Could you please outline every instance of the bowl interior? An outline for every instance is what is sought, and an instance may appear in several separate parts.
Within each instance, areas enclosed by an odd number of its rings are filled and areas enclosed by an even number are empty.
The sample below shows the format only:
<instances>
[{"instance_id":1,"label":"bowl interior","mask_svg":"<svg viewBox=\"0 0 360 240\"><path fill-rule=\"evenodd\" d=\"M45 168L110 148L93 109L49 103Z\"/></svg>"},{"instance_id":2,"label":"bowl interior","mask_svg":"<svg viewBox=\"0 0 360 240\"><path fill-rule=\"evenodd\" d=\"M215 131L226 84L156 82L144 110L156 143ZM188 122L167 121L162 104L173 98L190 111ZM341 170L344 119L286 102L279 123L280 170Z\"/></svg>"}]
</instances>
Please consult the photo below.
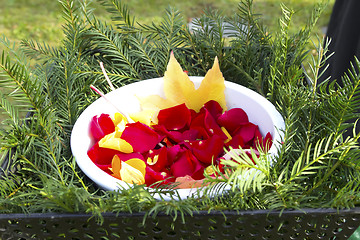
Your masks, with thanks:
<instances>
[{"instance_id":1,"label":"bowl interior","mask_svg":"<svg viewBox=\"0 0 360 240\"><path fill-rule=\"evenodd\" d=\"M84 110L74 125L71 136L71 149L78 165L84 173L100 187L106 190L115 190L119 189L119 185L126 188L128 184L111 176L103 171L94 164L87 155L88 149L93 145L89 133L89 124L93 116L105 113L112 115L116 112L115 108L106 102L104 98L99 98ZM249 121L259 126L259 130L263 136L268 132L272 133L274 143L269 152L272 154L276 154L278 148L282 137L282 132L285 128L284 120L271 103L259 94L249 89L234 83L225 81L225 94L228 109L241 107L248 115ZM163 78L155 78L127 85L105 95L110 101L117 105L122 111L130 113L137 112L141 110L137 96L146 96L156 94L164 97L163 88ZM198 190L192 189L178 189L180 198L185 198ZM197 88L199 86L203 77L190 77Z\"/></svg>"}]
</instances>

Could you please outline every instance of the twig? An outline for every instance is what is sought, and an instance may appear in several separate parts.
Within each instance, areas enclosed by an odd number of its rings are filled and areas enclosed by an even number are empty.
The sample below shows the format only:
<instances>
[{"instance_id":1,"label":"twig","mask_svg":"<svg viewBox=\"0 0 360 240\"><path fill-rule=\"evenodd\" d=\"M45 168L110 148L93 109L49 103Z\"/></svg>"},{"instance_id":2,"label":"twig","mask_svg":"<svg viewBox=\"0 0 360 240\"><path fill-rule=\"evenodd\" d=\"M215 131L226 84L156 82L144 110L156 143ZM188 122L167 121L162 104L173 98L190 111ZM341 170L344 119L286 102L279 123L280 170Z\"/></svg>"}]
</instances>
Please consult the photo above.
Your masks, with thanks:
<instances>
[{"instance_id":1,"label":"twig","mask_svg":"<svg viewBox=\"0 0 360 240\"><path fill-rule=\"evenodd\" d=\"M99 89L92 85L90 85L90 88L100 95L103 98L110 104L121 114L126 118L129 123L134 123L134 122L127 113L122 112L119 108L108 99L104 94L105 93L102 93Z\"/></svg>"},{"instance_id":2,"label":"twig","mask_svg":"<svg viewBox=\"0 0 360 240\"><path fill-rule=\"evenodd\" d=\"M107 81L112 91L115 90L115 89L110 80L107 74L102 62L100 62L100 66L103 73L105 77L105 78Z\"/></svg>"}]
</instances>

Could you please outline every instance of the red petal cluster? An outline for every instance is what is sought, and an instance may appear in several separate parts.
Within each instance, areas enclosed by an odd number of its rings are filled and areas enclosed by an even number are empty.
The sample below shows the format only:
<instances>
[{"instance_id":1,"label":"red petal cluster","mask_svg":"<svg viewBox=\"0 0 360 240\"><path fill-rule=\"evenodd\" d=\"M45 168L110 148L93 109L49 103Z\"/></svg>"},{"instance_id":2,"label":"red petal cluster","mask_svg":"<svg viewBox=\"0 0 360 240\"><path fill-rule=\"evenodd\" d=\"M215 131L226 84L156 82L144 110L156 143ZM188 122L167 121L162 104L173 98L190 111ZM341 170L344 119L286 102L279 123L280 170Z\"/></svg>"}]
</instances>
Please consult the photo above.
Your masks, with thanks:
<instances>
[{"instance_id":1,"label":"red petal cluster","mask_svg":"<svg viewBox=\"0 0 360 240\"><path fill-rule=\"evenodd\" d=\"M99 116L94 116L91 121L90 124L90 133L92 137L96 142L98 141L106 135L111 133L114 132L115 128L114 124L112 120L108 114L102 114Z\"/></svg>"},{"instance_id":2,"label":"red petal cluster","mask_svg":"<svg viewBox=\"0 0 360 240\"><path fill-rule=\"evenodd\" d=\"M161 110L158 115L158 124L150 127L139 122L127 124L121 136L125 140L132 145L135 153L125 154L118 151L99 147L97 143L88 151L88 155L94 163L106 172L111 173L111 160L116 153L122 161L133 158L142 159L146 164L145 182L147 186L157 186L174 182L178 178L189 177L194 180L200 180L204 178L204 169L212 164L218 164L224 153L224 149L235 148L252 148L256 150L260 148L266 151L271 147L272 137L269 132L264 138L260 133L258 126L250 122L245 111L240 108L234 108L224 112L219 103L215 101L208 101L198 113L190 109L184 104ZM103 114L99 117L95 116L90 125L90 131L96 142L107 133L114 131L114 125L107 115Z\"/></svg>"}]
</instances>

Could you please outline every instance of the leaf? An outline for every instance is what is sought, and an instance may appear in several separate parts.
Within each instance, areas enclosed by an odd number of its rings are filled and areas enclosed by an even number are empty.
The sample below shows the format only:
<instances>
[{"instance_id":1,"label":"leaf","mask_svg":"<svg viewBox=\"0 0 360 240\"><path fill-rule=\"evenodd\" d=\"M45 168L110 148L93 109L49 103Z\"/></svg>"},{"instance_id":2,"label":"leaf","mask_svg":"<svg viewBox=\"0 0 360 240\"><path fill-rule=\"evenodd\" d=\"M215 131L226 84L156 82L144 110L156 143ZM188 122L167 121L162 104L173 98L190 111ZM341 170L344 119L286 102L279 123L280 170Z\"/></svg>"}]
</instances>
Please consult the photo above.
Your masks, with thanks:
<instances>
[{"instance_id":1,"label":"leaf","mask_svg":"<svg viewBox=\"0 0 360 240\"><path fill-rule=\"evenodd\" d=\"M171 107L185 103L187 107L198 112L206 102L213 100L217 101L223 109L226 109L225 93L224 92L225 88L224 79L219 66L218 60L216 57L213 66L207 73L201 83L199 88L197 90L194 84L183 70L178 62L175 58L173 53L171 53L169 62L163 78L164 80L163 88L165 95L165 99L157 95L151 95L143 98L139 98L143 110L151 110L158 111L162 109Z\"/></svg>"},{"instance_id":2,"label":"leaf","mask_svg":"<svg viewBox=\"0 0 360 240\"><path fill-rule=\"evenodd\" d=\"M225 111L226 109L225 92L224 94L225 88L224 79L220 69L217 57L215 57L214 63L212 68L207 72L204 78L201 83L200 87L195 91L195 93L190 95L188 104L189 108L193 109L197 111L207 102L211 100L216 100Z\"/></svg>"}]
</instances>

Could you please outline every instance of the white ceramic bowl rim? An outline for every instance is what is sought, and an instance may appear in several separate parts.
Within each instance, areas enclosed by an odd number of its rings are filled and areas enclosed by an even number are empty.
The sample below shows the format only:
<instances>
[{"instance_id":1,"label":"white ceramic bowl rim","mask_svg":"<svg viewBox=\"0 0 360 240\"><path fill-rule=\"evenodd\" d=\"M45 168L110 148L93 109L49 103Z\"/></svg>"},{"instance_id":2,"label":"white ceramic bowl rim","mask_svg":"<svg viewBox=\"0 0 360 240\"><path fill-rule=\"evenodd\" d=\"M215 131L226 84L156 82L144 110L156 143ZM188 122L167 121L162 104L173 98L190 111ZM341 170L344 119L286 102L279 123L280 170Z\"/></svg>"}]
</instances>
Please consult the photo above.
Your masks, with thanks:
<instances>
[{"instance_id":1,"label":"white ceramic bowl rim","mask_svg":"<svg viewBox=\"0 0 360 240\"><path fill-rule=\"evenodd\" d=\"M273 138L273 144L268 153L276 155L281 143L285 126L284 120L280 114L275 108L272 103L257 93L240 85L231 82L225 81L225 95L228 109L240 107L248 114L249 121L258 125L260 131L263 136L269 131ZM128 188L129 184L113 177L96 166L87 155L87 151L94 143L91 142L88 128L91 118L102 113L114 114L117 110L100 97L84 110L75 123L71 135L71 139L70 143L72 151L78 165L83 172L100 187L106 190L119 190L119 186L124 188ZM162 88L163 78L156 78L145 80L124 86L106 94L107 98L117 105L119 109L129 113L141 111L141 108L137 96L146 96L156 94L165 97ZM180 199L184 199L193 194L199 194L198 189L177 189ZM197 88L204 77L190 77ZM171 199L169 196L154 196L157 198L166 200Z\"/></svg>"}]
</instances>

